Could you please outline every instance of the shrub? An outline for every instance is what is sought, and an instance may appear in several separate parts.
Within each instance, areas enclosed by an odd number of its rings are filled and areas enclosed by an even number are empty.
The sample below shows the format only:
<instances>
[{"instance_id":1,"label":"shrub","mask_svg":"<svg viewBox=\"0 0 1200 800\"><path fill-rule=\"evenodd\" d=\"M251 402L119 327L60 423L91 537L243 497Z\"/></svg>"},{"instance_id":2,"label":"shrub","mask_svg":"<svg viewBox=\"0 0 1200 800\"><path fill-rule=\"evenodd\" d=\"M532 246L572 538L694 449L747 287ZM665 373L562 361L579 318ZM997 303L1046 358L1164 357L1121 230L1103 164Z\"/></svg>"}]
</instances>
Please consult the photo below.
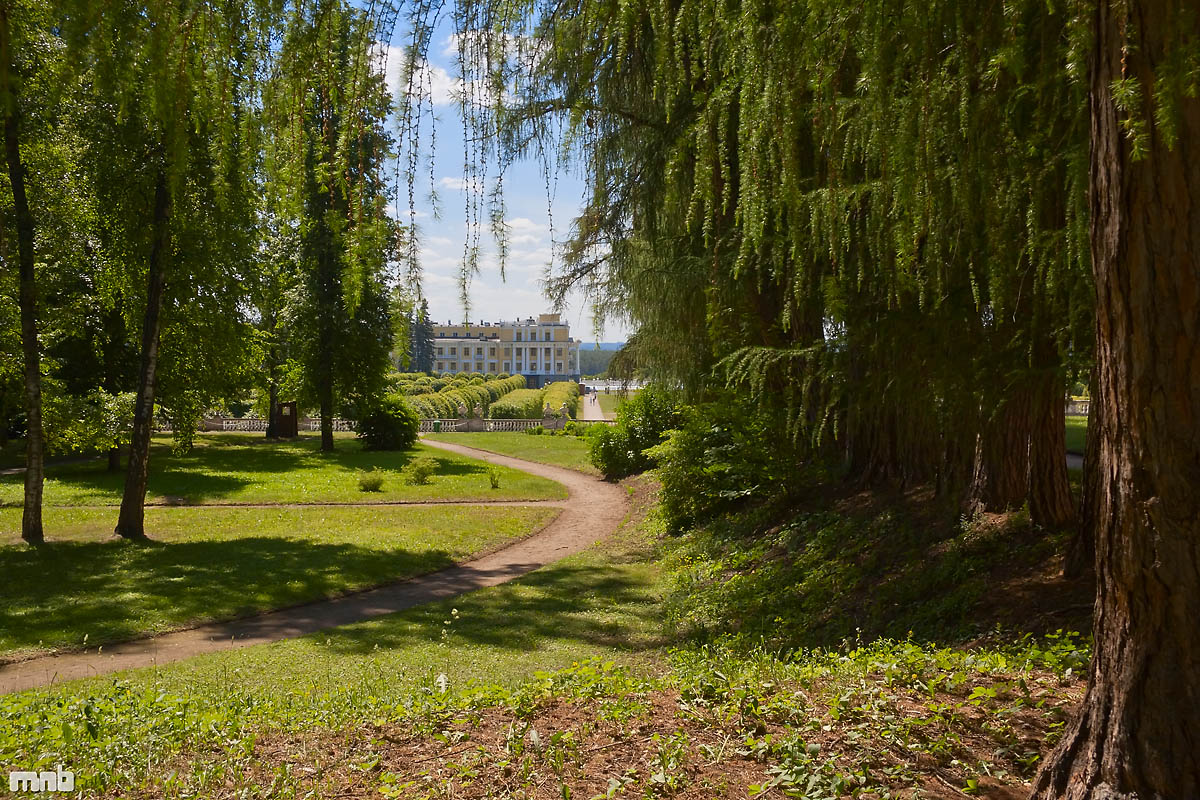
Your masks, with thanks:
<instances>
[{"instance_id":1,"label":"shrub","mask_svg":"<svg viewBox=\"0 0 1200 800\"><path fill-rule=\"evenodd\" d=\"M359 482L360 490L364 492L377 492L381 491L385 479L381 474L370 471L360 473L359 478Z\"/></svg>"},{"instance_id":2,"label":"shrub","mask_svg":"<svg viewBox=\"0 0 1200 800\"><path fill-rule=\"evenodd\" d=\"M494 419L540 419L542 415L544 391L535 389L518 389L507 394L491 405L490 416Z\"/></svg>"},{"instance_id":3,"label":"shrub","mask_svg":"<svg viewBox=\"0 0 1200 800\"><path fill-rule=\"evenodd\" d=\"M731 397L722 401L684 410L680 416L679 428L669 432L665 441L649 450L648 454L657 466L657 474L662 484L659 496L662 515L670 529L679 530L690 528L748 501L783 495L822 479L821 465L801 458L789 437L777 435L786 428L786 420L772 418L760 408Z\"/></svg>"},{"instance_id":4,"label":"shrub","mask_svg":"<svg viewBox=\"0 0 1200 800\"><path fill-rule=\"evenodd\" d=\"M437 463L434 459L427 457L421 457L413 460L406 466L403 472L403 477L406 483L410 485L425 485L429 483L429 478L436 473L437 467Z\"/></svg>"},{"instance_id":5,"label":"shrub","mask_svg":"<svg viewBox=\"0 0 1200 800\"><path fill-rule=\"evenodd\" d=\"M579 396L579 385L572 381L559 381L550 384L546 389L544 403L549 404L556 417L560 416L560 408L565 403L568 410L568 416L573 419L576 413L576 409Z\"/></svg>"},{"instance_id":6,"label":"shrub","mask_svg":"<svg viewBox=\"0 0 1200 800\"><path fill-rule=\"evenodd\" d=\"M500 488L501 472L500 468L497 466L490 466L487 471L488 476L491 489L496 490Z\"/></svg>"},{"instance_id":7,"label":"shrub","mask_svg":"<svg viewBox=\"0 0 1200 800\"><path fill-rule=\"evenodd\" d=\"M411 448L416 441L419 428L419 418L416 411L411 407L405 397L399 394L388 394L377 400L369 410L361 416L356 425L357 435L366 450L401 450Z\"/></svg>"},{"instance_id":8,"label":"shrub","mask_svg":"<svg viewBox=\"0 0 1200 800\"><path fill-rule=\"evenodd\" d=\"M545 429L539 425L539 426L527 428L524 431L526 435L542 435L545 433Z\"/></svg>"},{"instance_id":9,"label":"shrub","mask_svg":"<svg viewBox=\"0 0 1200 800\"><path fill-rule=\"evenodd\" d=\"M593 465L609 480L644 471L654 465L654 458L645 451L663 442L665 431L677 428L681 422L681 408L669 394L660 389L648 387L622 405L618 412L616 426L596 425L588 432L589 457Z\"/></svg>"}]
</instances>

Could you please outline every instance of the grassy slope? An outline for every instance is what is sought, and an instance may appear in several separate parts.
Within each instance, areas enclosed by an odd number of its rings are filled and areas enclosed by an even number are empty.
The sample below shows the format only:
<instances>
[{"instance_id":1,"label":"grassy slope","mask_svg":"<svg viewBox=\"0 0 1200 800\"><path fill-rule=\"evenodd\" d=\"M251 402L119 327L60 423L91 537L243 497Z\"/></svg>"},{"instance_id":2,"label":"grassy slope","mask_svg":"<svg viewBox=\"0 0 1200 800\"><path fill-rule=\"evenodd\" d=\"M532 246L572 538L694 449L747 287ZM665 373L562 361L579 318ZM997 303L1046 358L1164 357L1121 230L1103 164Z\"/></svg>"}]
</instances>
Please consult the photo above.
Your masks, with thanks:
<instances>
[{"instance_id":1,"label":"grassy slope","mask_svg":"<svg viewBox=\"0 0 1200 800\"><path fill-rule=\"evenodd\" d=\"M198 437L196 447L184 456L170 453L169 438L157 437L150 464L148 503L359 503L368 501L483 500L510 499L561 499L567 495L559 484L517 471L502 468L501 489L491 491L485 463L420 446L407 452L365 452L353 438L339 438L335 452L322 454L317 436L303 436L291 442L269 443L262 436L243 434L209 434ZM47 468L45 505L119 505L124 473L109 473L101 462ZM399 472L414 456L432 457L439 466L429 486L405 485ZM0 476L0 504L14 506L21 504L23 475ZM357 478L365 468L381 471L386 481L380 493L362 493Z\"/></svg>"},{"instance_id":2,"label":"grassy slope","mask_svg":"<svg viewBox=\"0 0 1200 800\"><path fill-rule=\"evenodd\" d=\"M440 569L535 530L554 516L554 510L531 507L385 507L369 508L163 508L147 510L147 530L156 542L146 547L111 539L112 509L46 509L46 524L56 543L37 549L22 547L11 533L0 539L0 572L5 575L4 603L0 604L0 656L45 647L67 647L121 640L206 620L223 619L334 595ZM19 528L19 509L0 510L6 528Z\"/></svg>"},{"instance_id":3,"label":"grassy slope","mask_svg":"<svg viewBox=\"0 0 1200 800\"><path fill-rule=\"evenodd\" d=\"M141 796L264 793L334 797L389 797L602 796L615 785L622 796L741 797L766 784L810 797L839 797L865 787L878 795L911 789L988 791L1000 784L1019 787L1062 730L1065 709L1079 698L1087 652L1073 636L954 650L907 641L844 645L779 657L743 641L685 647L669 656L660 649L663 580L656 560L653 526L627 529L616 541L533 573L514 583L298 640L196 658L184 663L0 698L0 761L25 764L70 763L87 784ZM685 594L704 601L708 584L677 581L700 562L715 563L712 551L691 546L674 547L673 603ZM860 509L847 516L877 521L873 535L894 535L909 523L888 522L888 512ZM732 575L751 579L781 552L748 558ZM777 613L734 595L731 615ZM861 559L852 548L833 560L844 565ZM952 537L966 541L982 534L975 525ZM981 576L961 570L958 584L977 582ZM803 533L821 538L809 519ZM588 659L599 656L637 668ZM917 596L914 606L938 601Z\"/></svg>"},{"instance_id":4,"label":"grassy slope","mask_svg":"<svg viewBox=\"0 0 1200 800\"><path fill-rule=\"evenodd\" d=\"M1085 451L1087 427L1087 416L1066 416L1066 448L1068 452L1082 455Z\"/></svg>"},{"instance_id":5,"label":"grassy slope","mask_svg":"<svg viewBox=\"0 0 1200 800\"><path fill-rule=\"evenodd\" d=\"M599 474L589 461L587 443L584 439L572 436L530 435L524 433L492 432L488 433L453 433L429 434L425 438L454 443L537 462L573 469L593 475Z\"/></svg>"}]
</instances>

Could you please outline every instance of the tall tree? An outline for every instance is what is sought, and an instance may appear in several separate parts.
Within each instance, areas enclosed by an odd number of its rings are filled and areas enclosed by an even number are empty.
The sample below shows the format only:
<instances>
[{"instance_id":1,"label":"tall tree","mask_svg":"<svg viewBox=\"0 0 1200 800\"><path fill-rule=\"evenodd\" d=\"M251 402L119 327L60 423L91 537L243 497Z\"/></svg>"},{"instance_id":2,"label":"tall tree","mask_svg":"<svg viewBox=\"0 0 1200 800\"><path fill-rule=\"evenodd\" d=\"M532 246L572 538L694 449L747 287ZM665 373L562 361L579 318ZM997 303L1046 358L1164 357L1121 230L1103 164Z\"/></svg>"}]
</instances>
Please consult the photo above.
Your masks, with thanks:
<instances>
[{"instance_id":1,"label":"tall tree","mask_svg":"<svg viewBox=\"0 0 1200 800\"><path fill-rule=\"evenodd\" d=\"M334 449L333 418L340 404L365 402L382 389L391 347L391 330L387 305L388 267L398 249L399 227L386 213L387 200L382 168L390 154L391 139L384 128L392 104L371 49L375 43L369 17L340 0L322 0L292 17L283 45L271 96L276 131L293 153L291 161L278 167L292 193L290 211L298 222L300 279L296 338L309 390L320 412L322 451Z\"/></svg>"},{"instance_id":2,"label":"tall tree","mask_svg":"<svg viewBox=\"0 0 1200 800\"><path fill-rule=\"evenodd\" d=\"M411 330L409 338L410 356L410 370L417 372L432 373L434 350L433 344L434 334L433 324L429 316L427 299L422 298L420 305L413 310L412 315Z\"/></svg>"},{"instance_id":3,"label":"tall tree","mask_svg":"<svg viewBox=\"0 0 1200 800\"><path fill-rule=\"evenodd\" d=\"M1200 712L1200 466L1200 122L1200 9L1174 0L1102 0L1094 13L1095 50L1090 74L1092 259L1096 288L1096 427L1087 433L1097 439L1099 480L1093 532L1098 591L1089 682L1080 712L1036 778L1035 798L1175 798L1200 796L1200 752L1196 727Z\"/></svg>"},{"instance_id":4,"label":"tall tree","mask_svg":"<svg viewBox=\"0 0 1200 800\"><path fill-rule=\"evenodd\" d=\"M161 338L165 318L183 303L182 315L192 314L210 298L197 291L193 273L247 260L243 249L248 228L247 183L254 175L240 168L245 125L259 59L263 54L272 10L267 2L164 2L149 0L98 15L90 3L66 3L60 26L79 71L88 73L88 101L95 111L83 123L91 126L86 159L99 205L112 234L114 257L127 268L131 293L140 307L138 384L124 491L115 533L127 538L144 538L144 504L160 368ZM206 338L198 334L183 342L185 348ZM194 397L187 415L194 419Z\"/></svg>"},{"instance_id":5,"label":"tall tree","mask_svg":"<svg viewBox=\"0 0 1200 800\"><path fill-rule=\"evenodd\" d=\"M15 212L21 338L24 366L24 402L27 424L22 539L35 545L44 541L42 518L42 498L44 479L44 453L40 348L38 340L37 291L34 263L34 219L27 196L26 172L21 153L23 143L19 69L15 59L18 53L13 44L13 12L19 8L16 3L3 0L0 5L0 111L3 115L4 153Z\"/></svg>"}]
</instances>

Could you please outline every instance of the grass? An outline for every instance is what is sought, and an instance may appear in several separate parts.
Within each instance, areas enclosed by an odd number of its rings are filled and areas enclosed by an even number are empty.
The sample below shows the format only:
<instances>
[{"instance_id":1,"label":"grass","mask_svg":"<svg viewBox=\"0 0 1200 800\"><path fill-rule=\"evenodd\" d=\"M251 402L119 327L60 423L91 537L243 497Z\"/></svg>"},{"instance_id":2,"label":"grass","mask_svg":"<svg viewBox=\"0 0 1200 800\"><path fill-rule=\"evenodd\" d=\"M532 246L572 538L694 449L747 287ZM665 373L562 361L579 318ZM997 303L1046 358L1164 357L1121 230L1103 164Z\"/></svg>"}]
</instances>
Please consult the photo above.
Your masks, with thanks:
<instances>
[{"instance_id":1,"label":"grass","mask_svg":"<svg viewBox=\"0 0 1200 800\"><path fill-rule=\"evenodd\" d=\"M599 404L602 411L609 419L614 418L621 405L627 400L636 395L637 390L633 390L624 395L619 393L605 393L602 391L597 394Z\"/></svg>"},{"instance_id":2,"label":"grass","mask_svg":"<svg viewBox=\"0 0 1200 800\"><path fill-rule=\"evenodd\" d=\"M1087 421L1087 416L1066 416L1066 448L1068 452L1083 455L1086 447Z\"/></svg>"},{"instance_id":3,"label":"grass","mask_svg":"<svg viewBox=\"0 0 1200 800\"><path fill-rule=\"evenodd\" d=\"M906 636L867 642L855 633L818 650L797 649L794 629L775 648L748 633L778 627L782 613L812 613L778 584L785 579L823 585L827 602L858 593L847 569L859 562L881 587L931 555L918 541L920 520L900 509L892 513L860 509L839 526L833 509L792 520L779 537L767 532L765 551L743 540L744 558L731 538L715 547L715 531L690 533L670 546L669 575L660 566L661 526L652 520L628 526L615 539L505 585L291 641L207 655L175 664L0 697L0 761L36 768L70 765L84 789L112 796L265 796L451 798L522 797L910 796L914 789L985 794L1020 790L1062 732L1069 707L1081 697L1088 647L1077 635L990 637L970 647L949 647ZM663 619L682 596L695 598L702 618L712 581L743 584L727 596L729 619L744 617L739 636L664 638ZM974 540L1037 551L1009 528L994 535L976 519L951 536L970 552ZM849 551L824 578L821 563L800 558L808 542L849 537ZM900 538L895 562L866 565L858 545L874 538ZM987 580L960 557L959 584ZM909 603L936 610L941 599L917 593ZM855 526L875 519L870 531L853 540ZM753 585L774 593L767 603L756 600ZM769 569L779 561L794 562L791 574ZM946 588L946 571L940 577L925 589ZM918 610L890 611L893 620Z\"/></svg>"},{"instance_id":4,"label":"grass","mask_svg":"<svg viewBox=\"0 0 1200 800\"><path fill-rule=\"evenodd\" d=\"M425 435L429 439L453 443L536 462L567 468L593 475L600 474L590 463L586 440L573 436L531 435L515 432L479 432L475 433L446 433Z\"/></svg>"},{"instance_id":5,"label":"grass","mask_svg":"<svg viewBox=\"0 0 1200 800\"><path fill-rule=\"evenodd\" d=\"M164 766L182 749L196 747L232 755L267 730L331 729L379 717L394 718L435 689L438 674L446 675L447 691L455 696L472 685L517 688L538 670L556 670L593 657L633 657L657 647L658 575L653 549L642 529L633 528L597 547L500 586L313 635L266 645L206 655L153 669L136 670L0 697L0 763L40 765L56 758L75 770L80 785L98 789L120 785L124 792L141 783L150 767L157 786L151 795L174 794Z\"/></svg>"},{"instance_id":6,"label":"grass","mask_svg":"<svg viewBox=\"0 0 1200 800\"><path fill-rule=\"evenodd\" d=\"M670 577L663 616L670 631L697 642L733 637L753 643L767 642L776 647L829 647L853 637L961 641L986 635L998 625L1023 631L1046 632L1065 625L1075 630L1088 629L1094 588L1088 580L1059 581L1060 555L1070 537L1069 532L1049 532L1032 527L1027 513L991 514L972 519L956 519L924 496L845 497L814 496L805 507L783 510L763 508L718 519L670 542L664 566Z\"/></svg>"},{"instance_id":7,"label":"grass","mask_svg":"<svg viewBox=\"0 0 1200 800\"><path fill-rule=\"evenodd\" d=\"M168 437L156 437L150 464L148 503L171 505L217 503L248 504L346 503L444 500L565 499L565 489L556 483L515 470L504 470L500 490L491 490L485 463L421 446L405 452L367 452L354 438L339 437L334 453L320 453L318 436L303 436L291 441L272 443L257 435L222 433L197 436L197 446L187 454L172 454ZM45 506L92 505L119 505L125 472L109 473L102 462L48 467L45 488ZM431 457L438 467L429 485L407 485L400 473L412 458ZM20 506L22 497L23 475L0 476L0 505ZM362 493L359 484L359 473L371 468L385 480L380 492Z\"/></svg>"},{"instance_id":8,"label":"grass","mask_svg":"<svg viewBox=\"0 0 1200 800\"><path fill-rule=\"evenodd\" d=\"M0 536L0 573L5 575L4 603L0 603L0 657L44 648L102 644L210 620L225 619L343 593L440 569L533 531L551 519L555 511L533 507L421 507L385 506L370 508L149 508L146 528L155 541L149 545L132 544L110 538L116 512L101 508L47 508L44 520L55 541L49 547L29 548L19 544L15 533ZM20 528L20 510L0 509L6 530Z\"/></svg>"}]
</instances>

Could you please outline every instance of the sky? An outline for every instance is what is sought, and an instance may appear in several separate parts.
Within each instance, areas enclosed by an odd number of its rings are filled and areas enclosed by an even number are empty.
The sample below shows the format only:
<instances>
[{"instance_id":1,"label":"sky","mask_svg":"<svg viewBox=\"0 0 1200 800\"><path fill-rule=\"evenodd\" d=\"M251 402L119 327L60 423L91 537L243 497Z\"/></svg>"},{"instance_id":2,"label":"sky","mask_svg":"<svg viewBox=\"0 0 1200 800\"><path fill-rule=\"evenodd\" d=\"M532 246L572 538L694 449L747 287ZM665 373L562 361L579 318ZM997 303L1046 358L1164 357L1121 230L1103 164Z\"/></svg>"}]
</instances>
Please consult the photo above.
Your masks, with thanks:
<instances>
[{"instance_id":1,"label":"sky","mask_svg":"<svg viewBox=\"0 0 1200 800\"><path fill-rule=\"evenodd\" d=\"M554 242L564 240L580 207L585 183L576 175L563 172L551 177L551 198L547 196L546 179L539 164L532 160L511 165L505 176L505 217L509 233L509 255L502 281L484 208L481 269L470 288L471 322L511 320L553 311L542 292L541 283L554 253ZM450 30L436 31L429 49L429 76L435 120L432 181L427 164L417 182L415 205L420 242L420 260L423 270L423 290L435 323L463 321L458 275L468 231L464 171L464 130L454 92L457 83L456 52ZM596 341L590 311L582 296L571 297L562 319L570 324L572 338L586 342ZM402 56L398 47L389 49L386 78L395 98L401 87ZM622 325L608 324L598 341L624 341L628 332ZM401 187L402 206L396 213L403 223L409 221L406 187ZM431 201L431 188L437 193L437 214ZM495 175L498 165L492 162L488 174ZM428 124L422 124L422 135L425 141Z\"/></svg>"}]
</instances>

